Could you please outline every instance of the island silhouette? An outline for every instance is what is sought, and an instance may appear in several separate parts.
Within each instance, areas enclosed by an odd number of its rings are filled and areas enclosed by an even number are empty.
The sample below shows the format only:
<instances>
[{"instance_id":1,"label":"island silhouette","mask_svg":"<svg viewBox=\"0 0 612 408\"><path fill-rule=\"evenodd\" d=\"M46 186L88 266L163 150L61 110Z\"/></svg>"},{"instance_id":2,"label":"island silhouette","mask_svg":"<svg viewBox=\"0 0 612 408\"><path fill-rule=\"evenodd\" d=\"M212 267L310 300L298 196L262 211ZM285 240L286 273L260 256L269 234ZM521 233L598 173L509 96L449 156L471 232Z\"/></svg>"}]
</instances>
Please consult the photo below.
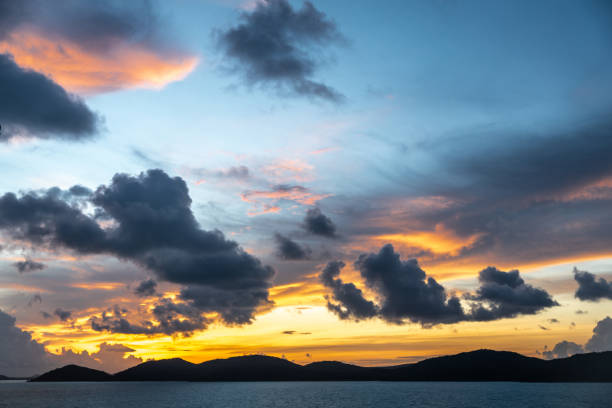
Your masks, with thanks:
<instances>
[{"instance_id":1,"label":"island silhouette","mask_svg":"<svg viewBox=\"0 0 612 408\"><path fill-rule=\"evenodd\" d=\"M212 360L197 364L186 361L179 358L148 361L112 375L104 372L74 365L70 365L47 372L29 380L35 382L84 381L508 381L531 382L612 382L612 352L578 354L567 358L548 360L525 356L512 352L487 350L483 349L459 354L427 359L416 363L382 367L364 367L333 361L324 361L300 365L285 359L263 355L251 355Z\"/></svg>"}]
</instances>

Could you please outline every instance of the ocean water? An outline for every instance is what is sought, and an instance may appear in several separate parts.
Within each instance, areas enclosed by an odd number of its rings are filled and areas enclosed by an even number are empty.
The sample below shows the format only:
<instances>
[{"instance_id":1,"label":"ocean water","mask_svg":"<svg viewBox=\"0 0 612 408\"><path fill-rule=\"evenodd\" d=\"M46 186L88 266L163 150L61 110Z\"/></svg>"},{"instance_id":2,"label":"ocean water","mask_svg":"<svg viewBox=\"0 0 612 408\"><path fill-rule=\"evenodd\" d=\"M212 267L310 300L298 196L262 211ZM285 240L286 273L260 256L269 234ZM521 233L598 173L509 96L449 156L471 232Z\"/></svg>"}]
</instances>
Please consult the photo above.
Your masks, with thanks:
<instances>
[{"instance_id":1,"label":"ocean water","mask_svg":"<svg viewBox=\"0 0 612 408\"><path fill-rule=\"evenodd\" d=\"M553 408L612 407L612 384L591 383L585 384L556 383L552 384L500 383L406 382L250 382L232 383L228 382L208 383L166 382L112 383L46 383L0 382L0 408L193 408L208 407L231 408L306 408L310 407L333 408L355 408L360 407L393 408L407 407L432 408L452 407L456 408L479 407L495 408L516 407Z\"/></svg>"}]
</instances>

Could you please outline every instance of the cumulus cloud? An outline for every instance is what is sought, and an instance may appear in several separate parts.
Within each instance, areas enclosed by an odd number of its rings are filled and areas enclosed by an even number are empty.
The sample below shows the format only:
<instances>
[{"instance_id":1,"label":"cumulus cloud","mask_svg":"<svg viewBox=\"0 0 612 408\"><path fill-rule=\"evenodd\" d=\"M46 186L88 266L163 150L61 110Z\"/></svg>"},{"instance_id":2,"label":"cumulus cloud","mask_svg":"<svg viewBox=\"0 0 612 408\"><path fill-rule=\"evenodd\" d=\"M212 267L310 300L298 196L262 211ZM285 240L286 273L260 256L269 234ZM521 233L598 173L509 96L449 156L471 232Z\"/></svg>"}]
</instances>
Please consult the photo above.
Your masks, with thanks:
<instances>
[{"instance_id":1,"label":"cumulus cloud","mask_svg":"<svg viewBox=\"0 0 612 408\"><path fill-rule=\"evenodd\" d=\"M612 351L612 319L609 317L607 317L602 320L598 322L596 326L593 330L593 336L589 339L585 345L585 349L590 352Z\"/></svg>"},{"instance_id":2,"label":"cumulus cloud","mask_svg":"<svg viewBox=\"0 0 612 408\"><path fill-rule=\"evenodd\" d=\"M544 357L549 359L556 358L563 358L573 356L571 355L587 352L597 352L612 351L612 320L610 317L606 317L598 322L594 328L592 337L588 340L584 346L565 340L558 343L549 351L545 346L545 351L542 353Z\"/></svg>"},{"instance_id":3,"label":"cumulus cloud","mask_svg":"<svg viewBox=\"0 0 612 408\"><path fill-rule=\"evenodd\" d=\"M538 313L540 310L559 305L545 290L534 287L524 282L518 271L503 272L492 267L487 268L480 272L479 277L480 285L474 293L466 294L463 298L470 310L465 311L459 298L448 294L445 288L421 269L416 259L400 260L400 254L395 252L392 245L386 244L378 253L362 254L354 264L355 269L359 271L366 285L376 296L378 304L365 299L362 292L351 283L345 283L336 278L345 264L342 262L330 262L319 276L323 284L332 290L332 298L336 303L328 301L328 309L344 319L377 316L390 323L401 324L408 322L419 323L426 327L438 324L449 324L464 321L487 321ZM340 296L341 289L351 296ZM365 306L365 315L358 307Z\"/></svg>"},{"instance_id":4,"label":"cumulus cloud","mask_svg":"<svg viewBox=\"0 0 612 408\"><path fill-rule=\"evenodd\" d=\"M345 267L345 263L341 261L333 261L328 263L319 276L320 279L324 286L332 289L331 297L327 297L327 307L341 319L346 319L359 320L371 318L375 316L379 313L377 306L371 301L364 298L363 292L352 283L344 283L339 277L340 271Z\"/></svg>"},{"instance_id":5,"label":"cumulus cloud","mask_svg":"<svg viewBox=\"0 0 612 408\"><path fill-rule=\"evenodd\" d=\"M135 350L121 344L115 344L103 343L99 345L99 351L90 354L86 351L78 353L68 349L61 349L58 354L48 352L43 345L34 340L29 333L17 327L15 318L0 310L0 374L12 376L30 376L69 364L76 364L113 373L143 362L141 359L128 354Z\"/></svg>"},{"instance_id":6,"label":"cumulus cloud","mask_svg":"<svg viewBox=\"0 0 612 408\"><path fill-rule=\"evenodd\" d=\"M311 252L310 248L304 247L287 237L279 233L275 233L274 238L276 243L277 249L276 253L279 258L286 260L305 260L310 258Z\"/></svg>"},{"instance_id":7,"label":"cumulus cloud","mask_svg":"<svg viewBox=\"0 0 612 408\"><path fill-rule=\"evenodd\" d=\"M564 358L569 357L576 354L583 353L584 351L583 347L576 343L568 341L563 341L558 343L554 346L552 350L546 350L542 353L544 357L548 359L559 358Z\"/></svg>"},{"instance_id":8,"label":"cumulus cloud","mask_svg":"<svg viewBox=\"0 0 612 408\"><path fill-rule=\"evenodd\" d=\"M35 271L42 270L45 268L45 264L29 259L24 259L23 261L19 261L14 263L13 265L17 269L19 273L31 272Z\"/></svg>"},{"instance_id":9,"label":"cumulus cloud","mask_svg":"<svg viewBox=\"0 0 612 408\"><path fill-rule=\"evenodd\" d=\"M232 65L232 70L242 74L247 84L256 85L271 86L282 94L291 94L319 98L335 102L343 101L343 96L331 87L311 79L321 62L319 56L323 47L343 40L337 29L336 24L309 2L305 2L300 10L295 10L287 0L267 0L258 3L252 11L241 13L241 23L229 29L217 31L218 45Z\"/></svg>"},{"instance_id":10,"label":"cumulus cloud","mask_svg":"<svg viewBox=\"0 0 612 408\"><path fill-rule=\"evenodd\" d=\"M525 283L517 269L507 272L501 271L493 267L489 267L479 272L479 279L480 285L475 294L466 296L470 300L479 302L478 306L473 307L471 313L474 320L485 321L511 317L535 314L544 309L559 305L547 291Z\"/></svg>"},{"instance_id":11,"label":"cumulus cloud","mask_svg":"<svg viewBox=\"0 0 612 408\"><path fill-rule=\"evenodd\" d=\"M274 270L243 250L236 242L226 239L221 230L208 231L201 229L191 210L191 199L185 182L179 177L172 178L160 170L150 170L135 177L117 173L109 186L100 186L87 200L94 208L93 215L84 213L79 205L67 201L53 189L40 193L27 193L20 196L10 193L0 196L0 230L14 239L26 241L34 245L50 248L64 248L79 254L107 254L136 263L155 274L157 279L182 285L179 304L175 307L160 303L158 329L152 329L147 325L133 329L141 333L153 333L157 330L166 333L173 328L180 331L183 326L175 323L181 315L193 318L195 313L218 313L223 321L235 324L251 323L258 308L268 308L272 303L268 298L268 290ZM125 324L116 318L113 325L103 321L94 327L101 330L112 330ZM196 320L188 328L204 328L205 320Z\"/></svg>"},{"instance_id":12,"label":"cumulus cloud","mask_svg":"<svg viewBox=\"0 0 612 408\"><path fill-rule=\"evenodd\" d=\"M19 67L15 62L12 57L6 54L0 54L0 87L4 90L0 94L0 122L2 129L0 136L0 140L5 142L17 136L34 137L45 139L50 138L57 138L69 140L80 140L90 138L96 133L98 127L99 119L95 113L91 111L79 97L70 94L55 82L42 74Z\"/></svg>"},{"instance_id":13,"label":"cumulus cloud","mask_svg":"<svg viewBox=\"0 0 612 408\"><path fill-rule=\"evenodd\" d=\"M608 299L612 300L612 282L609 282L604 279L586 271L581 271L574 267L574 278L579 286L575 293L575 297L584 301L598 301L601 299Z\"/></svg>"},{"instance_id":14,"label":"cumulus cloud","mask_svg":"<svg viewBox=\"0 0 612 408\"><path fill-rule=\"evenodd\" d=\"M144 297L151 296L155 295L156 291L157 283L154 279L148 279L140 282L134 290L134 294L138 296Z\"/></svg>"},{"instance_id":15,"label":"cumulus cloud","mask_svg":"<svg viewBox=\"0 0 612 408\"><path fill-rule=\"evenodd\" d=\"M307 211L304 219L303 226L305 230L313 234L331 238L337 237L336 232L336 226L329 217L323 214L319 208L312 208Z\"/></svg>"}]
</instances>

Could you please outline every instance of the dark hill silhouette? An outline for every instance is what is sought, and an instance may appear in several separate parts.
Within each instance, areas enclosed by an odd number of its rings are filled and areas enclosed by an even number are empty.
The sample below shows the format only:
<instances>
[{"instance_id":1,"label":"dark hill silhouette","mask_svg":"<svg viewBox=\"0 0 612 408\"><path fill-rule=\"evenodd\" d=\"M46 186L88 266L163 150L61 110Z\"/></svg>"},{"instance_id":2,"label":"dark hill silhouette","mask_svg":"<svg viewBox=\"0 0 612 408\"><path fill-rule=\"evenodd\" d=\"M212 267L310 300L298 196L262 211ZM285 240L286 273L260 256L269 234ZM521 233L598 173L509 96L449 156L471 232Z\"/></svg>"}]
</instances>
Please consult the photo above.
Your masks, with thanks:
<instances>
[{"instance_id":1,"label":"dark hill silhouette","mask_svg":"<svg viewBox=\"0 0 612 408\"><path fill-rule=\"evenodd\" d=\"M68 365L48 372L32 379L29 381L44 382L75 381L112 381L113 377L105 372L75 365Z\"/></svg>"},{"instance_id":2,"label":"dark hill silhouette","mask_svg":"<svg viewBox=\"0 0 612 408\"><path fill-rule=\"evenodd\" d=\"M512 381L535 382L612 382L612 352L582 354L567 358L547 361L510 352L486 350L479 350L460 354L428 359L417 363L386 367L364 367L332 361L317 362L302 366L280 358L258 355L254 355L213 360L197 364L178 359L150 361L111 376L105 373L76 366L68 366L42 375L34 381L240 381L296 381L300 380L321 381L377 380L386 381ZM79 369L85 378L78 379Z\"/></svg>"},{"instance_id":3,"label":"dark hill silhouette","mask_svg":"<svg viewBox=\"0 0 612 408\"><path fill-rule=\"evenodd\" d=\"M10 378L2 375L0 375L0 376L0 381L4 380L8 380Z\"/></svg>"},{"instance_id":4,"label":"dark hill silhouette","mask_svg":"<svg viewBox=\"0 0 612 408\"><path fill-rule=\"evenodd\" d=\"M127 381L183 381L192 380L196 374L196 369L197 365L178 358L152 361L151 360L120 372L113 376L114 380Z\"/></svg>"}]
</instances>

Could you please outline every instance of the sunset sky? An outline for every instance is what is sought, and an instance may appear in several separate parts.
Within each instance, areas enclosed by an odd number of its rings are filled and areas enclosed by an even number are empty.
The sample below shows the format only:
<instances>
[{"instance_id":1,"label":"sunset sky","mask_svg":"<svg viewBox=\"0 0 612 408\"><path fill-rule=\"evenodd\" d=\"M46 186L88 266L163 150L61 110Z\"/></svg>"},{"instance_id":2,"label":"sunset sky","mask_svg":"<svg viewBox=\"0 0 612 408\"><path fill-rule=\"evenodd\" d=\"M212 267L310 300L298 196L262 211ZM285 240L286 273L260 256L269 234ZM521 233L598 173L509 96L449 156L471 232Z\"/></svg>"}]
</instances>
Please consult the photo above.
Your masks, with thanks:
<instances>
[{"instance_id":1,"label":"sunset sky","mask_svg":"<svg viewBox=\"0 0 612 408\"><path fill-rule=\"evenodd\" d=\"M578 352L612 350L612 181L612 7L608 1L541 0L537 1L303 1L272 0L86 1L0 0L0 341L0 374L26 376L71 363L115 372L149 359L180 357L193 362L259 352L303 363L334 359L361 365L389 365L413 362L429 357L483 348L514 351L543 358L562 357Z\"/></svg>"}]
</instances>

